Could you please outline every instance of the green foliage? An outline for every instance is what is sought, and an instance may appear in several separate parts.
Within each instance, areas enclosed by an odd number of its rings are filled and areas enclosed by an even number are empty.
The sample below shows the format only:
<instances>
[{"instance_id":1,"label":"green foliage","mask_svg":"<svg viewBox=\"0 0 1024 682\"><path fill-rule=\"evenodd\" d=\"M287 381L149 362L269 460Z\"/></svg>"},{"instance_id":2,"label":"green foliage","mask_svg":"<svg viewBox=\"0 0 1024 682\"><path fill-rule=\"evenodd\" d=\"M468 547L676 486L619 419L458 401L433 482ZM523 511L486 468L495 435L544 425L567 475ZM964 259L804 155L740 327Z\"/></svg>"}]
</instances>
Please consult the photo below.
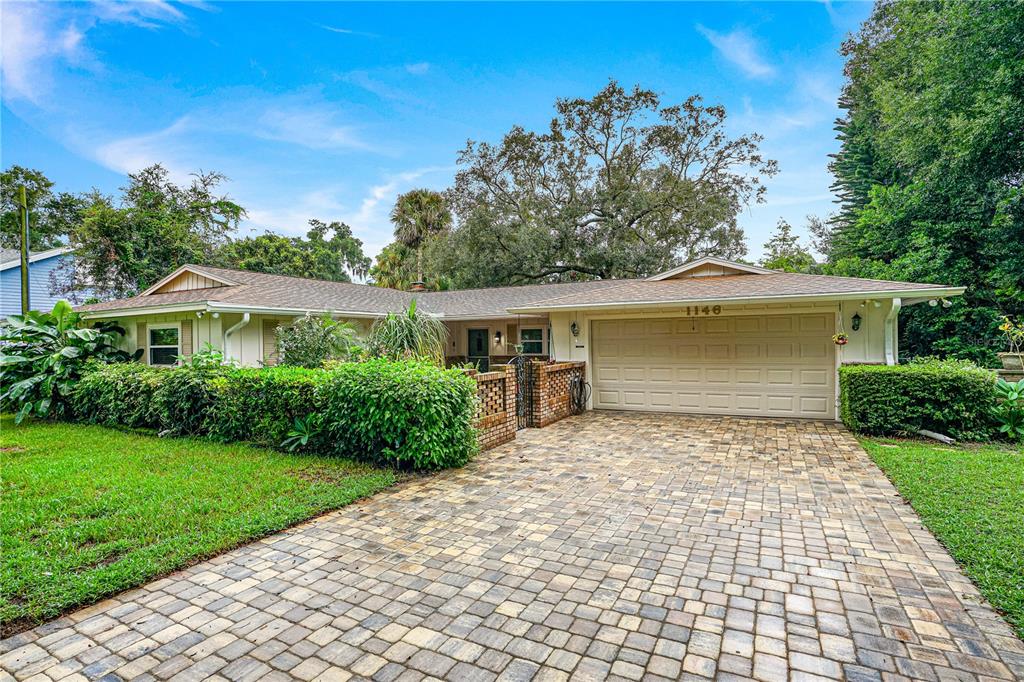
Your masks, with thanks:
<instances>
[{"instance_id":1,"label":"green foliage","mask_svg":"<svg viewBox=\"0 0 1024 682\"><path fill-rule=\"evenodd\" d=\"M371 356L397 360L414 358L428 360L440 366L444 366L445 350L448 334L446 326L437 318L417 312L417 308L415 298L410 304L409 309L403 313L390 313L374 322L367 340L367 351Z\"/></svg>"},{"instance_id":2,"label":"green foliage","mask_svg":"<svg viewBox=\"0 0 1024 682\"><path fill-rule=\"evenodd\" d=\"M171 370L147 366L139 363L119 363L115 364L91 366L74 388L70 397L72 416L88 423L131 428L159 428L159 415L156 410L155 394L161 382Z\"/></svg>"},{"instance_id":3,"label":"green foliage","mask_svg":"<svg viewBox=\"0 0 1024 682\"><path fill-rule=\"evenodd\" d=\"M209 342L205 342L200 351L196 352L189 356L177 356L177 360L181 365L188 366L195 368L214 368L226 365L236 365L237 361L224 355L223 351L215 347Z\"/></svg>"},{"instance_id":4,"label":"green foliage","mask_svg":"<svg viewBox=\"0 0 1024 682\"><path fill-rule=\"evenodd\" d=\"M1020 59L1019 37L1024 34L1024 12L1013 2L963 0L927 3L900 0L879 3L861 31L844 45L847 81L840 104L848 112L838 127L841 149L831 166L843 207L832 226L826 271L833 274L967 286L967 294L950 309L908 308L901 317L901 351L912 356L934 354L972 359L988 366L997 366L997 314L1024 315L1024 189L1020 176L1024 155L1024 60Z\"/></svg>"},{"instance_id":5,"label":"green foliage","mask_svg":"<svg viewBox=\"0 0 1024 682\"><path fill-rule=\"evenodd\" d=\"M404 468L433 470L464 465L476 450L476 434L473 424L476 407L476 387L473 379L460 370L443 369L430 363L398 362L377 359L364 362L339 365L317 389L316 403L322 416L322 443L338 454L367 458L373 462Z\"/></svg>"},{"instance_id":6,"label":"green foliage","mask_svg":"<svg viewBox=\"0 0 1024 682\"><path fill-rule=\"evenodd\" d=\"M320 433L321 426L318 415L314 414L304 419L296 417L292 427L287 434L287 438L281 442L280 447L292 452L300 448L305 448L309 446L312 439Z\"/></svg>"},{"instance_id":7,"label":"green foliage","mask_svg":"<svg viewBox=\"0 0 1024 682\"><path fill-rule=\"evenodd\" d=\"M70 232L70 244L75 250L75 269L67 274L64 288L73 289L88 286L101 296L122 297L131 296L148 287L183 263L212 263L216 251L245 215L243 208L215 192L225 178L220 173L201 173L194 175L191 185L183 188L170 181L168 171L158 163L130 176L119 200L96 194L90 196L80 222Z\"/></svg>"},{"instance_id":8,"label":"green foliage","mask_svg":"<svg viewBox=\"0 0 1024 682\"><path fill-rule=\"evenodd\" d=\"M789 272L814 273L818 271L818 266L809 250L801 244L798 237L792 233L792 228L788 222L780 218L778 223L777 230L764 245L765 255L761 262L761 267Z\"/></svg>"},{"instance_id":9,"label":"green foliage","mask_svg":"<svg viewBox=\"0 0 1024 682\"><path fill-rule=\"evenodd\" d=\"M628 92L613 80L591 99L560 99L555 102L556 116L544 131L532 132L515 125L498 143L470 142L458 157L459 170L447 198L460 221L449 237L424 248L435 269L449 273L458 287L647 276L667 269L682 260L710 254L733 259L746 251L736 217L746 205L763 200L762 178L776 174L776 163L760 156L758 135L728 136L723 106L705 106L697 95L675 105L664 106L656 92L637 87Z\"/></svg>"},{"instance_id":10,"label":"green foliage","mask_svg":"<svg viewBox=\"0 0 1024 682\"><path fill-rule=\"evenodd\" d=\"M228 445L194 439L162 438L87 425L31 420L15 430L6 415L0 425L3 447L0 451L4 490L0 500L0 620L5 630L22 619L42 622L264 536L375 493L395 483L394 473L341 458L307 454L293 455L234 444Z\"/></svg>"},{"instance_id":11,"label":"green foliage","mask_svg":"<svg viewBox=\"0 0 1024 682\"><path fill-rule=\"evenodd\" d=\"M154 407L163 434L183 436L204 435L208 433L210 416L215 404L214 380L228 372L231 368L197 367L185 366L167 369L154 393Z\"/></svg>"},{"instance_id":12,"label":"green foliage","mask_svg":"<svg viewBox=\"0 0 1024 682\"><path fill-rule=\"evenodd\" d=\"M353 236L351 228L344 223L335 221L328 224L312 218L306 238L284 236L270 232L257 236L228 241L217 249L210 264L252 271L332 281L351 281L351 274L363 278L368 272L371 260L363 254L361 241Z\"/></svg>"},{"instance_id":13,"label":"green foliage","mask_svg":"<svg viewBox=\"0 0 1024 682\"><path fill-rule=\"evenodd\" d=\"M305 417L315 409L315 388L328 378L325 371L283 366L263 369L247 368L231 370L213 378L211 384L214 406L207 414L205 424L207 433L219 441L244 441L275 448L286 439L296 419Z\"/></svg>"},{"instance_id":14,"label":"green foliage","mask_svg":"<svg viewBox=\"0 0 1024 682\"><path fill-rule=\"evenodd\" d=\"M20 187L24 186L30 215L30 251L36 251L54 248L64 243L66 236L79 220L85 202L82 198L68 193L52 193L53 183L40 171L13 165L0 174L0 247L20 250L21 243L20 239L21 229L18 210Z\"/></svg>"},{"instance_id":15,"label":"green foliage","mask_svg":"<svg viewBox=\"0 0 1024 682\"><path fill-rule=\"evenodd\" d=\"M10 315L0 329L0 408L16 412L15 422L19 423L27 416L60 416L66 408L66 402L89 360L107 363L128 361L133 357L117 347L124 330L113 323L102 323L92 328L80 328L81 316L64 300L56 302L51 312L29 311L26 315Z\"/></svg>"},{"instance_id":16,"label":"green foliage","mask_svg":"<svg viewBox=\"0 0 1024 682\"><path fill-rule=\"evenodd\" d=\"M962 440L987 440L993 433L990 412L994 402L995 374L967 361L928 359L909 364L891 366L877 365L846 365L839 369L841 413L843 423L854 432L874 435L915 434L920 428L934 431Z\"/></svg>"},{"instance_id":17,"label":"green foliage","mask_svg":"<svg viewBox=\"0 0 1024 682\"><path fill-rule=\"evenodd\" d=\"M1000 378L996 384L997 403L992 411L999 427L999 432L1005 435L1008 439L1024 441L1024 379L1017 382L1008 382Z\"/></svg>"},{"instance_id":18,"label":"green foliage","mask_svg":"<svg viewBox=\"0 0 1024 682\"><path fill-rule=\"evenodd\" d=\"M918 441L877 441L865 439L860 442L921 518L978 587L985 599L1004 615L1019 637L1024 637L1024 526L1024 449L993 446L950 446Z\"/></svg>"},{"instance_id":19,"label":"green foliage","mask_svg":"<svg viewBox=\"0 0 1024 682\"><path fill-rule=\"evenodd\" d=\"M281 364L299 367L314 368L323 366L327 361L347 360L360 354L362 348L357 329L352 323L333 320L329 315L316 316L308 313L303 317L289 325L280 325L275 331Z\"/></svg>"},{"instance_id":20,"label":"green foliage","mask_svg":"<svg viewBox=\"0 0 1024 682\"><path fill-rule=\"evenodd\" d=\"M425 189L415 189L400 195L397 199L390 216L394 227L394 235L397 242L416 252L416 281L424 282L422 252L423 243L428 240L448 232L452 225L453 219L444 197L441 193Z\"/></svg>"}]
</instances>

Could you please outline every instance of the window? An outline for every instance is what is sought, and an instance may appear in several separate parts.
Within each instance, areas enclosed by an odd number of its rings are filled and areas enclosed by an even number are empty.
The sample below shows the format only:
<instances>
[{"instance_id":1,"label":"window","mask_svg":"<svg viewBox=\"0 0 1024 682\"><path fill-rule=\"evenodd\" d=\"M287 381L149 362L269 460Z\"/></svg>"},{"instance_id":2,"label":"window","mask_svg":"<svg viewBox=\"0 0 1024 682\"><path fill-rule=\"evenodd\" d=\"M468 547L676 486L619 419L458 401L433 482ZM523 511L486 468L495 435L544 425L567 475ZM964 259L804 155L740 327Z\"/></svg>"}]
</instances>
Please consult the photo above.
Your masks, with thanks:
<instances>
[{"instance_id":1,"label":"window","mask_svg":"<svg viewBox=\"0 0 1024 682\"><path fill-rule=\"evenodd\" d=\"M180 326L176 323L171 324L153 325L148 326L149 342L149 365L174 365L177 361L177 356L181 355L180 346Z\"/></svg>"},{"instance_id":2,"label":"window","mask_svg":"<svg viewBox=\"0 0 1024 682\"><path fill-rule=\"evenodd\" d=\"M520 342L523 348L522 353L525 355L543 355L543 329L539 328L525 328L520 331Z\"/></svg>"}]
</instances>

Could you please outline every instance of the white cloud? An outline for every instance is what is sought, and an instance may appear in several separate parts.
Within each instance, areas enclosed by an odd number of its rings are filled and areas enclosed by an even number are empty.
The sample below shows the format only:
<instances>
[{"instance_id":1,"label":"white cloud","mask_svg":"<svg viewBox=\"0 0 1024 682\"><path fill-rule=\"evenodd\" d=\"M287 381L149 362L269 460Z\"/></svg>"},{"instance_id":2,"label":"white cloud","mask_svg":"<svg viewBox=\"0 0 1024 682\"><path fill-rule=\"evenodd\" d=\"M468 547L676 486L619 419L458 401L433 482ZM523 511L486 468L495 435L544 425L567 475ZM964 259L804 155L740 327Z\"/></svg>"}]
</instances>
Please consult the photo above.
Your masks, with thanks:
<instances>
[{"instance_id":1,"label":"white cloud","mask_svg":"<svg viewBox=\"0 0 1024 682\"><path fill-rule=\"evenodd\" d=\"M373 38L378 37L377 34L328 25L320 24L316 24L319 28L336 34L349 35Z\"/></svg>"},{"instance_id":2,"label":"white cloud","mask_svg":"<svg viewBox=\"0 0 1024 682\"><path fill-rule=\"evenodd\" d=\"M739 67L747 76L755 78L768 78L775 74L776 69L759 55L757 43L750 34L740 29L727 33L720 33L699 24L695 27L721 54L725 59Z\"/></svg>"},{"instance_id":3,"label":"white cloud","mask_svg":"<svg viewBox=\"0 0 1024 682\"><path fill-rule=\"evenodd\" d=\"M255 125L251 130L255 136L270 140L292 143L311 149L320 150L359 149L367 150L371 147L358 137L355 127L337 123L332 112L325 108L286 104L285 106L269 106L259 116Z\"/></svg>"},{"instance_id":4,"label":"white cloud","mask_svg":"<svg viewBox=\"0 0 1024 682\"><path fill-rule=\"evenodd\" d=\"M188 18L177 6L163 0L150 0L143 2L116 2L106 1L79 4L0 2L0 23L2 27L2 51L0 59L3 87L2 96L6 101L25 100L37 106L43 106L53 87L52 69L55 63L63 61L74 66L99 70L101 66L97 58L88 50L86 39L88 31L101 22L123 23L154 30L168 24L184 24ZM209 9L201 3L190 3L197 8Z\"/></svg>"},{"instance_id":5,"label":"white cloud","mask_svg":"<svg viewBox=\"0 0 1024 682\"><path fill-rule=\"evenodd\" d=\"M430 69L431 65L427 62L419 62L419 63L406 64L405 68L408 73L415 75L422 75L427 73Z\"/></svg>"}]
</instances>

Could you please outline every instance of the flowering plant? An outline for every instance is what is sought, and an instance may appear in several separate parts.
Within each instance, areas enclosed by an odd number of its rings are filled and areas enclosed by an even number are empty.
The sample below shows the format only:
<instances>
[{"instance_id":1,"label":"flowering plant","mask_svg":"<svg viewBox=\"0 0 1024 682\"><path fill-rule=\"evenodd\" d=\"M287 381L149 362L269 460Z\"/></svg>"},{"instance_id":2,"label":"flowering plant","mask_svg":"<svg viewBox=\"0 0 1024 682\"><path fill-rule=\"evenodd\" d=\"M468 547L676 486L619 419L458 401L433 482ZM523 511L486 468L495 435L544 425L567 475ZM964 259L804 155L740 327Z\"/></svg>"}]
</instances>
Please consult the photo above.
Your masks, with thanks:
<instances>
[{"instance_id":1,"label":"flowering plant","mask_svg":"<svg viewBox=\"0 0 1024 682\"><path fill-rule=\"evenodd\" d=\"M1005 334L1008 344L1008 353L1020 355L1024 347L1024 322L1013 322L1009 317L1004 315L1001 319L1003 321L998 328Z\"/></svg>"},{"instance_id":2,"label":"flowering plant","mask_svg":"<svg viewBox=\"0 0 1024 682\"><path fill-rule=\"evenodd\" d=\"M832 338L833 342L837 345L846 345L849 339L848 335L844 332L840 332L833 335Z\"/></svg>"}]
</instances>

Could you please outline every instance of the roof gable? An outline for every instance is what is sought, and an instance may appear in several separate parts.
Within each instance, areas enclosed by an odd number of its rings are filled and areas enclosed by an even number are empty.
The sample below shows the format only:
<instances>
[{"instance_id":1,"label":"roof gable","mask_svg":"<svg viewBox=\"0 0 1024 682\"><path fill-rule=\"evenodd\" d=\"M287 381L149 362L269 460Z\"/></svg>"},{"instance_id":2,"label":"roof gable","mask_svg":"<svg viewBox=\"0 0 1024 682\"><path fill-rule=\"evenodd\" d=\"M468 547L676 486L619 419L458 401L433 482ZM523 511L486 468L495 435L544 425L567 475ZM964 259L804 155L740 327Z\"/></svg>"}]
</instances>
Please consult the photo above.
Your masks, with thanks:
<instances>
[{"instance_id":1,"label":"roof gable","mask_svg":"<svg viewBox=\"0 0 1024 682\"><path fill-rule=\"evenodd\" d=\"M655 275L648 278L649 281L657 281L701 277L710 277L732 275L763 274L771 274L775 271L755 266L709 256L688 262L670 270Z\"/></svg>"},{"instance_id":2,"label":"roof gable","mask_svg":"<svg viewBox=\"0 0 1024 682\"><path fill-rule=\"evenodd\" d=\"M222 276L214 274L191 265L183 265L140 294L138 296L146 296L157 294L232 286L237 283Z\"/></svg>"}]
</instances>

